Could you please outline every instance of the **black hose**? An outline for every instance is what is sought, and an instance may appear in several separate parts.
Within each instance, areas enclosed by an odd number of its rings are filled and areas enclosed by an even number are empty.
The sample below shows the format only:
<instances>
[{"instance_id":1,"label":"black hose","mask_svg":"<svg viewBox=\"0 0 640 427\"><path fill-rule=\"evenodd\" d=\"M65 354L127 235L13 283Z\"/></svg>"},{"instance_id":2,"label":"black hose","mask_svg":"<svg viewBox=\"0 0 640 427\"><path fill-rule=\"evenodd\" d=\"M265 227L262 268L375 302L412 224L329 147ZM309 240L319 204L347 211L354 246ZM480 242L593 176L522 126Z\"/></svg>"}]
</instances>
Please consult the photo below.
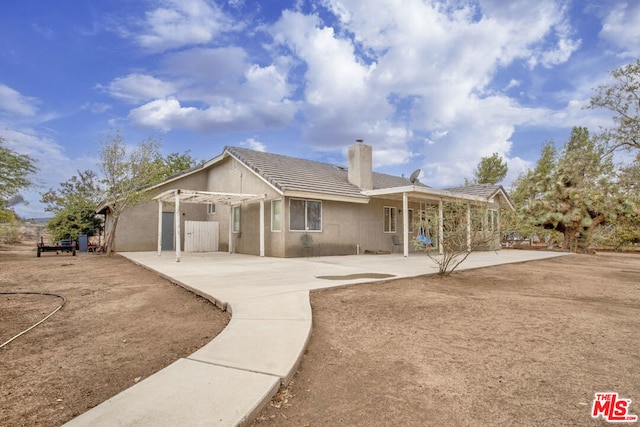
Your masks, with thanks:
<instances>
[{"instance_id":1,"label":"black hose","mask_svg":"<svg viewBox=\"0 0 640 427\"><path fill-rule=\"evenodd\" d=\"M13 337L4 343L0 344L0 348L2 348L14 340L42 323L59 310L65 305L67 301L65 297L57 294L42 292L0 292L0 295L40 295L51 296L56 297L62 299L62 304L45 317L35 324L23 331Z\"/></svg>"}]
</instances>

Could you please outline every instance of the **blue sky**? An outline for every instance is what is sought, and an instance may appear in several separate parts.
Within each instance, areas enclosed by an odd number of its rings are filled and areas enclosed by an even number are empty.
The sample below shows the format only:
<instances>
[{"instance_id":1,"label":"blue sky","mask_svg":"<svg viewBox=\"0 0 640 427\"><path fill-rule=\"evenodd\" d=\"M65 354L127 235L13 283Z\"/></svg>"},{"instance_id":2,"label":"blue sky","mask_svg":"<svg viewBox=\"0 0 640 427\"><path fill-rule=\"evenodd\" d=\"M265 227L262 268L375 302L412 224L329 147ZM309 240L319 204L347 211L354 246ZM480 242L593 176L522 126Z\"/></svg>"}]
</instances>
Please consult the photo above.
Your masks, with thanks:
<instances>
[{"instance_id":1,"label":"blue sky","mask_svg":"<svg viewBox=\"0 0 640 427\"><path fill-rule=\"evenodd\" d=\"M515 0L506 2L502 0L278 0L268 1L238 0L102 0L97 2L27 0L2 3L0 16L0 135L13 150L33 156L38 162L37 188L24 193L31 204L15 207L22 217L44 216L38 194L67 180L79 170L97 169L99 142L117 128L131 145L151 135L161 141L164 153L191 151L196 158L207 160L221 153L226 144L346 165L346 147L361 137L374 148L374 170L399 175L422 169L421 181L437 188L459 185L472 176L480 158L498 151L508 162L510 171L505 184L537 160L542 144L551 138L562 145L574 125L586 126L593 131L610 124L610 113L583 109L597 86L609 82L610 71L640 58L640 2L633 0Z\"/></svg>"}]
</instances>

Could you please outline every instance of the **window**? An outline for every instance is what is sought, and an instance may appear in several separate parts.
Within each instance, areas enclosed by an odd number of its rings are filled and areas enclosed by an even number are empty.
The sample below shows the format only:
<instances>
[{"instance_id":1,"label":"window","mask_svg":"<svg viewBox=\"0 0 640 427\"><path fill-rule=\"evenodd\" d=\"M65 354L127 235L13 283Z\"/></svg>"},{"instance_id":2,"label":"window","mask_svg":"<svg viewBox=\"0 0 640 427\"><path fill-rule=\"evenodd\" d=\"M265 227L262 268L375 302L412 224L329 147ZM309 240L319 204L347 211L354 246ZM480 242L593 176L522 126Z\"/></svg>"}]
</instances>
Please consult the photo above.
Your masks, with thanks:
<instances>
[{"instance_id":1,"label":"window","mask_svg":"<svg viewBox=\"0 0 640 427\"><path fill-rule=\"evenodd\" d=\"M396 207L384 207L384 232L391 233L396 233Z\"/></svg>"},{"instance_id":2,"label":"window","mask_svg":"<svg viewBox=\"0 0 640 427\"><path fill-rule=\"evenodd\" d=\"M322 204L320 201L316 201L296 199L290 199L290 231L322 231Z\"/></svg>"},{"instance_id":3,"label":"window","mask_svg":"<svg viewBox=\"0 0 640 427\"><path fill-rule=\"evenodd\" d=\"M240 206L234 206L232 209L232 232L235 233L239 233L240 231Z\"/></svg>"},{"instance_id":4,"label":"window","mask_svg":"<svg viewBox=\"0 0 640 427\"><path fill-rule=\"evenodd\" d=\"M408 209L408 229L410 233L413 233L414 231L414 210L412 209Z\"/></svg>"},{"instance_id":5,"label":"window","mask_svg":"<svg viewBox=\"0 0 640 427\"><path fill-rule=\"evenodd\" d=\"M216 212L216 205L212 203L211 203L207 205L207 213L210 214L215 214Z\"/></svg>"},{"instance_id":6,"label":"window","mask_svg":"<svg viewBox=\"0 0 640 427\"><path fill-rule=\"evenodd\" d=\"M282 227L282 200L278 199L271 202L271 231L281 231Z\"/></svg>"}]
</instances>

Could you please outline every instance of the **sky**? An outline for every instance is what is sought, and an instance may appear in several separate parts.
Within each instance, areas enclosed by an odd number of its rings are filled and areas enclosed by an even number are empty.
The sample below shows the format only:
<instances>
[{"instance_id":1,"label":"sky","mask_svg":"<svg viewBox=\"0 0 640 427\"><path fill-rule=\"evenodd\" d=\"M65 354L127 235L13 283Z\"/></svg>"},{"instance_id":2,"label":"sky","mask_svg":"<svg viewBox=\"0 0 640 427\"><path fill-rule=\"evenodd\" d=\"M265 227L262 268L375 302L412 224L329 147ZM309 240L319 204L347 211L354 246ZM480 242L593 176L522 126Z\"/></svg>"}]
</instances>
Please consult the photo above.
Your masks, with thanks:
<instances>
[{"instance_id":1,"label":"sky","mask_svg":"<svg viewBox=\"0 0 640 427\"><path fill-rule=\"evenodd\" d=\"M36 187L22 193L29 203L14 208L24 218L46 216L39 194L71 178L79 170L98 170L100 144L117 130L131 146L149 137L160 140L163 154L190 151L191 156L204 161L221 154L225 146L239 146L346 166L346 148L360 138L373 147L374 171L407 176L419 168L421 182L439 189L463 184L483 157L498 152L508 163L509 173L503 184L507 187L521 171L534 165L545 142L565 143L573 126L587 126L592 132L611 125L611 113L585 108L597 87L611 82L611 71L640 58L640 3L636 0L232 0L122 0L78 1L23 0L2 2L0 6L0 135L8 148L37 159Z\"/></svg>"}]
</instances>

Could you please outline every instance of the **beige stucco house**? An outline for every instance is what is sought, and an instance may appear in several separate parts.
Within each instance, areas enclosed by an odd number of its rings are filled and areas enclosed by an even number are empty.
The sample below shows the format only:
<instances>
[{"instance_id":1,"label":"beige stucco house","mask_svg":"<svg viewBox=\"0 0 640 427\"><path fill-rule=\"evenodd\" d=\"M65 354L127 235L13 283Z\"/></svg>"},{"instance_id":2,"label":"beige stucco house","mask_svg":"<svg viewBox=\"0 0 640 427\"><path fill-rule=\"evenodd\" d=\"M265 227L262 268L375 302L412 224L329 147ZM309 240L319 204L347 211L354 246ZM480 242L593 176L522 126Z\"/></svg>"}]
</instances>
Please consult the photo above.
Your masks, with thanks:
<instances>
[{"instance_id":1,"label":"beige stucco house","mask_svg":"<svg viewBox=\"0 0 640 427\"><path fill-rule=\"evenodd\" d=\"M113 249L117 251L133 251L176 250L179 258L181 251L219 251L277 257L343 255L370 252L401 252L406 256L413 251L411 240L420 233L429 235L436 251L442 231L442 205L451 201L489 206L491 214L483 227L499 228L499 210L512 205L502 186L478 185L445 190L433 189L413 179L372 172L372 148L359 140L349 148L346 167L236 147L226 147L220 155L198 167L174 177L148 190L153 198L124 212L120 218ZM108 206L101 206L100 211L107 214L106 228L110 227Z\"/></svg>"}]
</instances>

